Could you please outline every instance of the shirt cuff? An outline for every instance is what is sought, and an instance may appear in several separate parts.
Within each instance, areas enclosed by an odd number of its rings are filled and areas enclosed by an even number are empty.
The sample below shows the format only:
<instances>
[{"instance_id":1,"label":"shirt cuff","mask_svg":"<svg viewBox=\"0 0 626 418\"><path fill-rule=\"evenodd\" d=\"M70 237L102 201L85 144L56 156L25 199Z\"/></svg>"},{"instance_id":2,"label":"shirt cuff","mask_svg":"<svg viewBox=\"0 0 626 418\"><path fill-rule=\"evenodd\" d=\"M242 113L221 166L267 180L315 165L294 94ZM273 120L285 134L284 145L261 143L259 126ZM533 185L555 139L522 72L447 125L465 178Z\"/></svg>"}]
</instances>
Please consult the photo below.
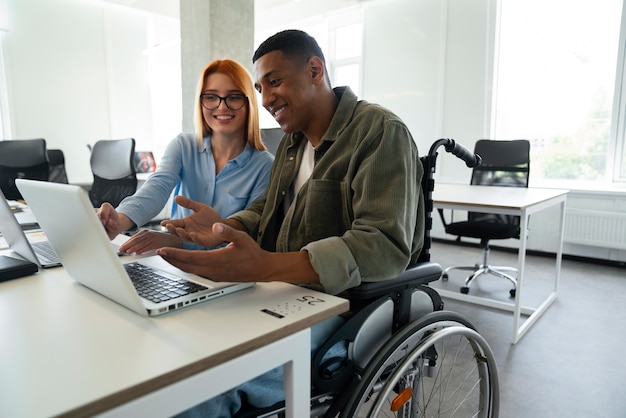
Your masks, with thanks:
<instances>
[{"instance_id":1,"label":"shirt cuff","mask_svg":"<svg viewBox=\"0 0 626 418\"><path fill-rule=\"evenodd\" d=\"M302 250L307 251L310 262L317 274L325 292L334 295L338 294L347 289L357 286L361 283L361 276L355 259L347 246L340 237L331 237L313 242L303 247Z\"/></svg>"},{"instance_id":2,"label":"shirt cuff","mask_svg":"<svg viewBox=\"0 0 626 418\"><path fill-rule=\"evenodd\" d=\"M246 210L242 210L228 217L227 219L232 219L236 220L242 224L246 229L249 235L254 239L256 239L257 228L259 220L259 215L254 212Z\"/></svg>"}]
</instances>

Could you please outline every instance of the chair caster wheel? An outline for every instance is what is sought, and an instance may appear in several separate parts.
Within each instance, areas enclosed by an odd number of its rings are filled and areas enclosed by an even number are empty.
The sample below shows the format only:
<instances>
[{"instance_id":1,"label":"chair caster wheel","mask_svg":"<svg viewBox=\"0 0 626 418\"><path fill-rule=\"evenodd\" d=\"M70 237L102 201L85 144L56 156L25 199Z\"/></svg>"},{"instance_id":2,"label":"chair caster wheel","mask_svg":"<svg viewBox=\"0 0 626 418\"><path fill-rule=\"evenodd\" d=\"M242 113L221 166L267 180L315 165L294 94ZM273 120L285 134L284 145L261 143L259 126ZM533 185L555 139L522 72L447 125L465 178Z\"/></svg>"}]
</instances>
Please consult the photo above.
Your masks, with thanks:
<instances>
[{"instance_id":1,"label":"chair caster wheel","mask_svg":"<svg viewBox=\"0 0 626 418\"><path fill-rule=\"evenodd\" d=\"M449 277L447 273L443 273L441 277L442 281L448 281L448 279Z\"/></svg>"},{"instance_id":2,"label":"chair caster wheel","mask_svg":"<svg viewBox=\"0 0 626 418\"><path fill-rule=\"evenodd\" d=\"M469 287L464 286L460 288L461 293L464 294L468 294L469 292Z\"/></svg>"},{"instance_id":3,"label":"chair caster wheel","mask_svg":"<svg viewBox=\"0 0 626 418\"><path fill-rule=\"evenodd\" d=\"M509 291L510 295L511 298L515 298L516 293L516 289L514 289L516 288L512 289Z\"/></svg>"}]
</instances>

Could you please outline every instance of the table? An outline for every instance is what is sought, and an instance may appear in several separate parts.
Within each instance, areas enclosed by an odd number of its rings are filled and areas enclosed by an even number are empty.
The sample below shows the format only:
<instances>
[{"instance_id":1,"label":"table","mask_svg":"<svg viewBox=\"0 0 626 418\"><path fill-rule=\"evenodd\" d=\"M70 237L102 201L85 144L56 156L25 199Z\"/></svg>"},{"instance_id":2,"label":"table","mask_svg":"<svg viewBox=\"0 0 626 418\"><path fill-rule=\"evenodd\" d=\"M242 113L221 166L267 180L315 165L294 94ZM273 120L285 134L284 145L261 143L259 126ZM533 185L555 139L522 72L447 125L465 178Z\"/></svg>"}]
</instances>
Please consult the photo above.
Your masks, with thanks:
<instances>
[{"instance_id":1,"label":"table","mask_svg":"<svg viewBox=\"0 0 626 418\"><path fill-rule=\"evenodd\" d=\"M530 328L557 298L558 287L560 278L567 190L555 189L501 187L494 186L483 186L437 183L433 195L435 208L516 215L520 216L520 231L526 231L530 215L560 204L560 217L558 225L558 241L556 253L556 267L553 290L537 308L522 307L520 301L523 293L525 260L527 247L527 238L526 233L520 233L520 244L518 252L518 264L517 287L514 304L454 292L444 289L436 289L442 296L454 299L513 312L513 334L512 343L517 343ZM520 325L521 314L528 315L527 319Z\"/></svg>"},{"instance_id":2,"label":"table","mask_svg":"<svg viewBox=\"0 0 626 418\"><path fill-rule=\"evenodd\" d=\"M259 283L252 288L155 318L142 317L73 281L62 267L39 271L34 275L0 284L0 417L95 416L171 416L284 363L287 412L290 417L308 416L310 384L310 326L348 310L349 301L285 283Z\"/></svg>"}]
</instances>

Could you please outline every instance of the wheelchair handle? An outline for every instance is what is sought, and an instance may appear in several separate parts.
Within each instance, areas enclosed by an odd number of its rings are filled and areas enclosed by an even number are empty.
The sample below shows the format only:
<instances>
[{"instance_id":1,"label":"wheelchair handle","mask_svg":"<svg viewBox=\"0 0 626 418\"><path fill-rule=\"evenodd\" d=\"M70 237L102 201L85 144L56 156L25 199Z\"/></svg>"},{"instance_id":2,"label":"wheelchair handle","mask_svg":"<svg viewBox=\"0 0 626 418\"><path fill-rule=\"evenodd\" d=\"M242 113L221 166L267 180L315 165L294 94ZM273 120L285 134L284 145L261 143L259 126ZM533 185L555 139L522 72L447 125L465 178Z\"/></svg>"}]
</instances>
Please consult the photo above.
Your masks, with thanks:
<instances>
[{"instance_id":1,"label":"wheelchair handle","mask_svg":"<svg viewBox=\"0 0 626 418\"><path fill-rule=\"evenodd\" d=\"M482 162L482 158L477 154L473 153L464 146L453 139L448 138L444 138L436 141L431 147L430 151L430 155L433 155L438 147L444 146L445 151L451 153L461 159L465 162L467 167L471 168L479 166Z\"/></svg>"}]
</instances>

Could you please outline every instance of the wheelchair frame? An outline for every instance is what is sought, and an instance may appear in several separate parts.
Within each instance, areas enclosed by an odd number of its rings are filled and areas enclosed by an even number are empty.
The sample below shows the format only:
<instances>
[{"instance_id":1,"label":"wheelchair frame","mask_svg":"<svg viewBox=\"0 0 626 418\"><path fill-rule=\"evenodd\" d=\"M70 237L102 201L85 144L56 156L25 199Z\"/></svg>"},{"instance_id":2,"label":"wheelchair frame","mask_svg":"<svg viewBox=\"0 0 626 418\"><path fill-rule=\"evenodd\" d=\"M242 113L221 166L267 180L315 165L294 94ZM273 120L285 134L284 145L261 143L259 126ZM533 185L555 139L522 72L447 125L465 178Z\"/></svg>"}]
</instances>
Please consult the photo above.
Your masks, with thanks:
<instances>
[{"instance_id":1,"label":"wheelchair frame","mask_svg":"<svg viewBox=\"0 0 626 418\"><path fill-rule=\"evenodd\" d=\"M434 180L436 168L437 150L441 147L466 162L468 168L480 164L480 158L452 139L443 138L434 142L426 156L420 157L424 170L422 185L426 207L426 218L424 246L417 263L408 267L400 276L383 282L363 283L342 295L350 300L351 310L346 321L319 349L313 359L311 372L313 389L311 401L311 417L337 417L343 418L366 417L468 417L497 418L499 411L499 384L495 359L488 344L471 323L455 312L445 311L441 296L427 284L442 277L442 267L430 259ZM276 405L266 409L240 412L238 418L284 416L284 406ZM343 341L348 345L348 357L325 359L324 355L332 346Z\"/></svg>"}]
</instances>

